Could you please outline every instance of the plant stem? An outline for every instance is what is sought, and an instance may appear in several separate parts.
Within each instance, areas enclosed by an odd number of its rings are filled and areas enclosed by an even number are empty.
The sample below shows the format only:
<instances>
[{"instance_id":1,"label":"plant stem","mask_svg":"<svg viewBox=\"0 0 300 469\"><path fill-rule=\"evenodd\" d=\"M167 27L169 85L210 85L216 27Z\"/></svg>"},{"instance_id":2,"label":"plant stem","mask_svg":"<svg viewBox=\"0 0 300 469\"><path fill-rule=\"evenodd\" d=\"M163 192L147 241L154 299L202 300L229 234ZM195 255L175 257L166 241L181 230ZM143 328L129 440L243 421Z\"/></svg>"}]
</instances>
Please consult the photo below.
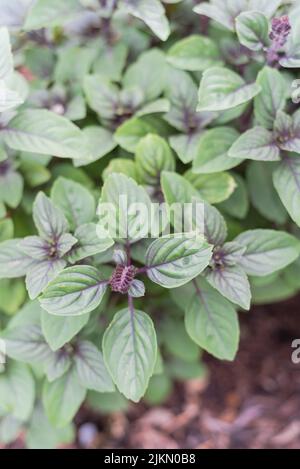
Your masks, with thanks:
<instances>
[{"instance_id":1,"label":"plant stem","mask_svg":"<svg viewBox=\"0 0 300 469\"><path fill-rule=\"evenodd\" d=\"M127 258L127 266L130 266L131 264L131 254L130 243L128 239L126 241L126 246L125 246Z\"/></svg>"}]
</instances>

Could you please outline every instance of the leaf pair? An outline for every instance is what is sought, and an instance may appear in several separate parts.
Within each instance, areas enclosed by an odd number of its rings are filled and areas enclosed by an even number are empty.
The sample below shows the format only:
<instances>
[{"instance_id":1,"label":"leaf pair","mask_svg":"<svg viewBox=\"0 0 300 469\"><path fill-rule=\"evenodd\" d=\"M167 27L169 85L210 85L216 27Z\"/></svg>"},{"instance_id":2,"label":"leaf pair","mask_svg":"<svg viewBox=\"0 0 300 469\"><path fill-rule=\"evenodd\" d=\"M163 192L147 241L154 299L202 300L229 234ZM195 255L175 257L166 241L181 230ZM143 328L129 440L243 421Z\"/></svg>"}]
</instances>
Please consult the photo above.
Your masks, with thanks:
<instances>
[{"instance_id":1,"label":"leaf pair","mask_svg":"<svg viewBox=\"0 0 300 469\"><path fill-rule=\"evenodd\" d=\"M43 193L39 193L33 205L33 217L39 236L29 236L22 240L11 240L3 242L0 247L0 277L5 278L14 278L26 275L26 285L31 299L36 298L68 263L73 263L106 250L114 243L111 238L99 239L96 225L90 222L95 218L95 204L94 199L86 189L77 183L61 178L54 184L51 196L56 205L47 197ZM70 229L74 232L75 236L69 233Z\"/></svg>"},{"instance_id":2,"label":"leaf pair","mask_svg":"<svg viewBox=\"0 0 300 469\"><path fill-rule=\"evenodd\" d=\"M69 227L66 219L61 211L53 205L51 201L43 193L39 193L35 201L33 208L33 218L39 234L39 236L30 236L26 238L19 243L19 249L24 253L25 263L28 262L28 258L32 260L32 265L26 272L26 286L31 299L36 298L44 289L47 285L66 265L65 256L78 241L68 232Z\"/></svg>"},{"instance_id":3,"label":"leaf pair","mask_svg":"<svg viewBox=\"0 0 300 469\"><path fill-rule=\"evenodd\" d=\"M284 153L281 152L289 152L300 153L300 113L298 111L291 117L281 111L278 111L274 122L274 131L272 132L262 127L256 127L242 134L238 140L233 145L229 151L229 156L235 158L245 158L262 161L279 161Z\"/></svg>"},{"instance_id":4,"label":"leaf pair","mask_svg":"<svg viewBox=\"0 0 300 469\"><path fill-rule=\"evenodd\" d=\"M214 249L212 267L207 269L205 273L206 278L212 286L216 288L220 293L231 301L246 309L249 309L251 297L250 287L247 276L265 276L282 269L296 260L299 256L300 245L297 239L287 233L271 230L256 229L244 232L236 238L233 243L225 243L223 248Z\"/></svg>"},{"instance_id":5,"label":"leaf pair","mask_svg":"<svg viewBox=\"0 0 300 469\"><path fill-rule=\"evenodd\" d=\"M87 75L84 80L84 90L89 105L99 116L105 126L112 130L119 126L123 121L134 115L139 116L156 113L167 112L169 108L169 102L165 99L159 97L164 89L165 81L166 66L164 54L158 50L154 49L141 55L138 61L130 66L127 70L123 78L122 88L119 87L102 74ZM159 69L160 75L156 76Z\"/></svg>"}]
</instances>

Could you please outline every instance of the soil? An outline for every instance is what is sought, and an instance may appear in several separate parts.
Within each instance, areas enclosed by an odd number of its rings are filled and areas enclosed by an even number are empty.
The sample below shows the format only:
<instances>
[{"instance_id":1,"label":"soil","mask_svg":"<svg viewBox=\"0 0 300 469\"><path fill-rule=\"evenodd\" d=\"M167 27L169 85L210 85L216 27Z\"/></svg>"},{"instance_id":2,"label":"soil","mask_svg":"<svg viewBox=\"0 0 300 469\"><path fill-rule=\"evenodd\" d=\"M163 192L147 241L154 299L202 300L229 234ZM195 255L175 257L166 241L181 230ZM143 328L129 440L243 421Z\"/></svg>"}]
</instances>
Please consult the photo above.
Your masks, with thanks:
<instances>
[{"instance_id":1,"label":"soil","mask_svg":"<svg viewBox=\"0 0 300 469\"><path fill-rule=\"evenodd\" d=\"M98 422L98 428L103 428L92 441L91 447L136 449L141 448L189 449L258 448L277 448L294 449L300 447L300 364L293 364L291 358L293 350L291 344L293 340L300 337L300 295L286 302L265 306L254 307L250 312L240 314L241 330L241 340L238 354L234 362L221 362L208 355L204 357L210 372L209 380L201 381L197 380L182 384L177 384L172 396L164 406L148 407L144 404L136 405L129 409L126 414L118 413L105 418ZM88 421L89 413L83 410L84 420Z\"/></svg>"}]
</instances>

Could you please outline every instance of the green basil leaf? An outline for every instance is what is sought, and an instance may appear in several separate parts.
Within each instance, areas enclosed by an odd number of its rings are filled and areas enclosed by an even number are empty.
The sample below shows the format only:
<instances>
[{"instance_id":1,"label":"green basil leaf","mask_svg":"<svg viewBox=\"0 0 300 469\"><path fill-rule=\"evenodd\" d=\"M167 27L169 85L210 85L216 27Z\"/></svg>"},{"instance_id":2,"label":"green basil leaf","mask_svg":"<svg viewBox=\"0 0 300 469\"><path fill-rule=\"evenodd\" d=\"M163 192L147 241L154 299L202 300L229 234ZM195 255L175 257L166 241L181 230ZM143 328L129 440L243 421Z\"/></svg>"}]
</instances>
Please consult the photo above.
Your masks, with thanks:
<instances>
[{"instance_id":1,"label":"green basil leaf","mask_svg":"<svg viewBox=\"0 0 300 469\"><path fill-rule=\"evenodd\" d=\"M62 211L57 207L53 203L43 192L39 192L34 202L33 207L33 219L40 236L45 239L51 241L55 240L67 231L69 227L66 219Z\"/></svg>"},{"instance_id":2,"label":"green basil leaf","mask_svg":"<svg viewBox=\"0 0 300 469\"><path fill-rule=\"evenodd\" d=\"M63 270L66 265L66 261L59 259L48 260L37 261L35 265L31 266L28 270L26 276L26 286L30 299L34 299L38 297L41 292L46 288L50 281L54 280L59 273Z\"/></svg>"},{"instance_id":3,"label":"green basil leaf","mask_svg":"<svg viewBox=\"0 0 300 469\"><path fill-rule=\"evenodd\" d=\"M236 19L236 30L238 37L240 43L244 46L253 51L258 51L266 47L269 43L269 22L267 17L263 14L257 11L242 12Z\"/></svg>"},{"instance_id":4,"label":"green basil leaf","mask_svg":"<svg viewBox=\"0 0 300 469\"><path fill-rule=\"evenodd\" d=\"M113 392L115 389L109 374L105 366L101 352L97 348L94 344L88 341L82 341L77 344L75 358L75 363L79 379L82 385L87 388L93 390L100 392Z\"/></svg>"},{"instance_id":5,"label":"green basil leaf","mask_svg":"<svg viewBox=\"0 0 300 469\"><path fill-rule=\"evenodd\" d=\"M147 236L150 227L147 226L148 218L144 219L149 216L151 200L143 187L139 185L131 178L119 173L113 173L106 178L102 189L100 203L98 207L98 212L100 220L99 225L104 227L105 231L111 238L118 239L122 242L126 241L127 239L131 242L135 242ZM143 213L138 209L142 206Z\"/></svg>"},{"instance_id":6,"label":"green basil leaf","mask_svg":"<svg viewBox=\"0 0 300 469\"><path fill-rule=\"evenodd\" d=\"M67 343L71 341L87 323L89 319L89 315L87 314L79 316L70 317L66 316L57 316L50 314L44 310L42 310L41 317L41 325L44 337L52 350L56 351L61 348Z\"/></svg>"},{"instance_id":7,"label":"green basil leaf","mask_svg":"<svg viewBox=\"0 0 300 469\"><path fill-rule=\"evenodd\" d=\"M197 88L195 83L189 74L181 70L174 69L173 67L169 67L167 77L167 82L165 86L165 90L166 98L170 101L171 107L169 112L163 117L167 122L178 130L185 133L189 133L197 132L200 127L204 127L206 123L208 123L216 116L212 113L196 113L197 99Z\"/></svg>"},{"instance_id":8,"label":"green basil leaf","mask_svg":"<svg viewBox=\"0 0 300 469\"><path fill-rule=\"evenodd\" d=\"M11 170L5 174L0 176L0 200L7 204L10 208L17 208L21 201L23 193L23 188L24 184L22 176L18 172Z\"/></svg>"},{"instance_id":9,"label":"green basil leaf","mask_svg":"<svg viewBox=\"0 0 300 469\"><path fill-rule=\"evenodd\" d=\"M199 14L207 16L231 31L235 31L235 19L242 11L253 10L263 13L267 18L271 18L283 1L281 0L230 0L230 3L219 0L210 0L210 2L204 2L194 8L194 11Z\"/></svg>"},{"instance_id":10,"label":"green basil leaf","mask_svg":"<svg viewBox=\"0 0 300 469\"><path fill-rule=\"evenodd\" d=\"M42 164L30 161L26 161L23 152L22 157L21 170L23 175L26 182L31 188L35 188L44 184L51 179L51 172ZM35 159L39 159L38 158L35 154ZM42 158L45 155L41 155Z\"/></svg>"},{"instance_id":11,"label":"green basil leaf","mask_svg":"<svg viewBox=\"0 0 300 469\"><path fill-rule=\"evenodd\" d=\"M242 134L232 146L228 153L231 158L248 159L263 161L275 161L280 160L280 151L277 145L274 135L263 127L256 127L249 130Z\"/></svg>"},{"instance_id":12,"label":"green basil leaf","mask_svg":"<svg viewBox=\"0 0 300 469\"><path fill-rule=\"evenodd\" d=\"M201 200L197 190L186 178L181 175L174 172L167 171L163 171L161 177L161 186L165 200L169 205L178 202L184 203L191 202L193 198Z\"/></svg>"},{"instance_id":13,"label":"green basil leaf","mask_svg":"<svg viewBox=\"0 0 300 469\"><path fill-rule=\"evenodd\" d=\"M24 26L25 30L29 31L46 27L54 26L59 25L67 19L78 12L80 9L80 2L77 0L68 0L61 2L58 0L38 0L34 2L28 12Z\"/></svg>"},{"instance_id":14,"label":"green basil leaf","mask_svg":"<svg viewBox=\"0 0 300 469\"><path fill-rule=\"evenodd\" d=\"M291 12L289 19L291 23L292 27L288 40L284 48L284 55L280 58L279 63L282 67L291 68L298 68L300 64L299 43L299 18L298 11L296 10Z\"/></svg>"},{"instance_id":15,"label":"green basil leaf","mask_svg":"<svg viewBox=\"0 0 300 469\"><path fill-rule=\"evenodd\" d=\"M138 178L136 165L134 161L128 158L113 158L109 163L105 169L102 174L102 178L104 182L110 174L115 173L122 173L138 182Z\"/></svg>"},{"instance_id":16,"label":"green basil leaf","mask_svg":"<svg viewBox=\"0 0 300 469\"><path fill-rule=\"evenodd\" d=\"M0 80L4 80L10 76L13 72L13 59L10 42L9 32L7 28L2 27L0 30Z\"/></svg>"},{"instance_id":17,"label":"green basil leaf","mask_svg":"<svg viewBox=\"0 0 300 469\"><path fill-rule=\"evenodd\" d=\"M274 185L282 202L292 219L300 226L300 213L299 209L300 199L300 159L296 156L286 157L279 165L276 169L273 175L273 179Z\"/></svg>"},{"instance_id":18,"label":"green basil leaf","mask_svg":"<svg viewBox=\"0 0 300 469\"><path fill-rule=\"evenodd\" d=\"M53 425L60 428L65 426L72 420L86 396L86 389L80 384L76 369L73 365L61 378L49 383L50 382L45 381L43 389L43 393L42 397L45 410L48 418Z\"/></svg>"},{"instance_id":19,"label":"green basil leaf","mask_svg":"<svg viewBox=\"0 0 300 469\"><path fill-rule=\"evenodd\" d=\"M184 70L195 71L203 71L212 66L220 63L220 56L218 48L215 42L211 39L207 37L199 35L192 35L177 42L169 49L167 59L173 66Z\"/></svg>"},{"instance_id":20,"label":"green basil leaf","mask_svg":"<svg viewBox=\"0 0 300 469\"><path fill-rule=\"evenodd\" d=\"M112 151L118 144L114 141L112 132L100 126L88 126L83 129L83 133L84 133L87 139L90 150L88 152L90 156L89 158L78 159L74 160L74 166L77 167L85 166L91 164L91 163L100 159Z\"/></svg>"},{"instance_id":21,"label":"green basil leaf","mask_svg":"<svg viewBox=\"0 0 300 469\"><path fill-rule=\"evenodd\" d=\"M35 382L28 366L22 363L12 361L7 364L4 372L0 373L0 384L1 408L12 416L25 422L31 415L33 408L35 396Z\"/></svg>"},{"instance_id":22,"label":"green basil leaf","mask_svg":"<svg viewBox=\"0 0 300 469\"><path fill-rule=\"evenodd\" d=\"M76 244L68 255L68 262L75 263L86 258L103 252L107 250L113 246L114 242L112 238L108 237L99 237L97 233L97 225L93 223L88 223L78 227L75 232L75 236L77 240L77 244Z\"/></svg>"},{"instance_id":23,"label":"green basil leaf","mask_svg":"<svg viewBox=\"0 0 300 469\"><path fill-rule=\"evenodd\" d=\"M185 326L188 333L192 340L202 348L216 357L222 360L233 360L237 351L239 340L239 325L236 311L230 302L214 289L209 286L206 282L197 280L195 283L195 292L188 305L185 312Z\"/></svg>"},{"instance_id":24,"label":"green basil leaf","mask_svg":"<svg viewBox=\"0 0 300 469\"><path fill-rule=\"evenodd\" d=\"M3 241L5 241L13 238L14 232L14 227L13 222L11 219L7 218L8 219L0 220L0 243Z\"/></svg>"},{"instance_id":25,"label":"green basil leaf","mask_svg":"<svg viewBox=\"0 0 300 469\"><path fill-rule=\"evenodd\" d=\"M171 171L175 170L175 161L172 153L166 141L159 136L154 134L148 134L146 137L142 138L136 148L135 158L138 175L142 183L151 185L155 185L159 183L161 172L165 170L167 171Z\"/></svg>"},{"instance_id":26,"label":"green basil leaf","mask_svg":"<svg viewBox=\"0 0 300 469\"><path fill-rule=\"evenodd\" d=\"M245 309L250 310L251 295L250 286L246 273L242 269L237 266L228 266L220 268L208 269L205 273L206 280L226 298Z\"/></svg>"},{"instance_id":27,"label":"green basil leaf","mask_svg":"<svg viewBox=\"0 0 300 469\"><path fill-rule=\"evenodd\" d=\"M119 90L116 85L114 85L106 78L100 75L87 75L84 80L84 90L86 95L87 101L90 107L103 118L110 119L114 117L115 113L115 109L118 104L119 96Z\"/></svg>"},{"instance_id":28,"label":"green basil leaf","mask_svg":"<svg viewBox=\"0 0 300 469\"><path fill-rule=\"evenodd\" d=\"M36 260L33 259L25 254L20 247L20 239L12 239L0 243L0 278L16 278L24 276L28 272L29 268L36 264Z\"/></svg>"},{"instance_id":29,"label":"green basil leaf","mask_svg":"<svg viewBox=\"0 0 300 469\"><path fill-rule=\"evenodd\" d=\"M47 253L47 249L50 245L44 239L39 237L40 236L29 236L20 241L20 246L23 252L27 255L35 259L40 260L44 260L48 258Z\"/></svg>"},{"instance_id":30,"label":"green basil leaf","mask_svg":"<svg viewBox=\"0 0 300 469\"><path fill-rule=\"evenodd\" d=\"M251 10L255 10L261 12L268 18L272 18L282 3L282 0L270 0L272 1L266 0L250 0L249 3L249 9Z\"/></svg>"},{"instance_id":31,"label":"green basil leaf","mask_svg":"<svg viewBox=\"0 0 300 469\"><path fill-rule=\"evenodd\" d=\"M198 99L197 111L222 111L236 107L249 101L261 92L261 87L256 83L248 84L236 73L228 69L221 67L213 67L204 71L200 85Z\"/></svg>"},{"instance_id":32,"label":"green basil leaf","mask_svg":"<svg viewBox=\"0 0 300 469\"><path fill-rule=\"evenodd\" d=\"M54 76L55 82L62 83L70 83L79 82L81 85L85 76L89 73L97 52L94 48L75 45L70 45L69 43L68 47L60 48L56 50L57 56L57 62L54 71ZM38 63L42 60L39 56ZM42 54L45 54L44 49Z\"/></svg>"},{"instance_id":33,"label":"green basil leaf","mask_svg":"<svg viewBox=\"0 0 300 469\"><path fill-rule=\"evenodd\" d=\"M141 116L145 116L149 114L165 113L169 111L170 109L170 105L169 101L163 98L154 101L148 104L143 105L136 113L136 116L140 117Z\"/></svg>"},{"instance_id":34,"label":"green basil leaf","mask_svg":"<svg viewBox=\"0 0 300 469\"><path fill-rule=\"evenodd\" d=\"M115 132L114 137L116 141L121 147L129 152L135 152L137 146L141 138L145 136L149 133L155 132L154 128L146 122L139 118L131 118L118 127L117 131Z\"/></svg>"},{"instance_id":35,"label":"green basil leaf","mask_svg":"<svg viewBox=\"0 0 300 469\"><path fill-rule=\"evenodd\" d=\"M184 175L193 185L197 189L199 193L201 198L212 204L219 203L229 198L234 191L237 186L235 181L233 177L228 173L224 172L220 172L213 174L196 174L189 170Z\"/></svg>"},{"instance_id":36,"label":"green basil leaf","mask_svg":"<svg viewBox=\"0 0 300 469\"><path fill-rule=\"evenodd\" d=\"M221 210L236 218L241 219L245 218L248 212L249 208L249 200L247 188L244 179L240 175L236 173L231 173L232 176L235 182L236 187L232 195L218 206Z\"/></svg>"},{"instance_id":37,"label":"green basil leaf","mask_svg":"<svg viewBox=\"0 0 300 469\"><path fill-rule=\"evenodd\" d=\"M35 407L35 408L31 417L26 434L26 447L29 449L56 449L58 446L70 444L74 441L75 433L72 424L68 425L62 428L56 428L52 426L46 416L41 404Z\"/></svg>"},{"instance_id":38,"label":"green basil leaf","mask_svg":"<svg viewBox=\"0 0 300 469\"><path fill-rule=\"evenodd\" d=\"M20 309L27 297L25 288L24 283L22 279L19 280L3 279L0 282L0 294L2 299L1 304L0 310L9 315L14 315L14 319L16 317L15 315Z\"/></svg>"},{"instance_id":39,"label":"green basil leaf","mask_svg":"<svg viewBox=\"0 0 300 469\"><path fill-rule=\"evenodd\" d=\"M268 163L267 166L264 162L252 161L247 168L247 184L251 201L256 210L268 220L279 224L283 224L288 220L288 215L279 197L274 189L273 178L274 169L278 167L277 163ZM284 189L288 187L288 185L284 185Z\"/></svg>"},{"instance_id":40,"label":"green basil leaf","mask_svg":"<svg viewBox=\"0 0 300 469\"><path fill-rule=\"evenodd\" d=\"M104 334L103 339L103 350L104 360L111 375L120 392L125 395L128 399L138 402L144 394L147 388L149 380L153 373L156 361L157 351L157 344L155 331L152 321L148 315L141 311L127 308L120 311L114 316L113 320Z\"/></svg>"},{"instance_id":41,"label":"green basil leaf","mask_svg":"<svg viewBox=\"0 0 300 469\"><path fill-rule=\"evenodd\" d=\"M147 251L146 257L147 275L152 281L166 288L174 288L185 284L201 273L209 263L211 257L212 249L210 245L204 241L203 237L190 237L184 234L176 234L156 239L149 247Z\"/></svg>"},{"instance_id":42,"label":"green basil leaf","mask_svg":"<svg viewBox=\"0 0 300 469\"><path fill-rule=\"evenodd\" d=\"M0 439L2 443L2 444L7 445L16 441L19 435L22 430L23 424L23 422L10 415L2 416L4 417L0 419Z\"/></svg>"},{"instance_id":43,"label":"green basil leaf","mask_svg":"<svg viewBox=\"0 0 300 469\"><path fill-rule=\"evenodd\" d=\"M275 134L277 137L277 144L281 149L289 152L293 152L300 153L300 112L296 111L292 116L290 116L281 111L278 111L274 125L275 129Z\"/></svg>"},{"instance_id":44,"label":"green basil leaf","mask_svg":"<svg viewBox=\"0 0 300 469\"><path fill-rule=\"evenodd\" d=\"M194 133L186 135L186 134L173 135L169 137L169 142L171 147L177 154L180 160L184 163L189 163L193 161L196 157L198 153L198 149L201 136L201 133Z\"/></svg>"},{"instance_id":45,"label":"green basil leaf","mask_svg":"<svg viewBox=\"0 0 300 469\"><path fill-rule=\"evenodd\" d=\"M234 160L228 156L228 152L239 136L238 132L234 129L230 127L219 127L208 130L201 136L195 157L193 163L193 167L192 169L194 173L213 173L230 169L240 164L243 160L243 158Z\"/></svg>"},{"instance_id":46,"label":"green basil leaf","mask_svg":"<svg viewBox=\"0 0 300 469\"><path fill-rule=\"evenodd\" d=\"M7 355L12 358L19 361L29 363L35 362L36 363L45 363L51 358L52 352L45 340L39 325L28 325L26 326L20 326L7 329L1 334L1 338L5 341Z\"/></svg>"},{"instance_id":47,"label":"green basil leaf","mask_svg":"<svg viewBox=\"0 0 300 469\"><path fill-rule=\"evenodd\" d=\"M51 191L51 198L55 205L61 209L68 221L71 230L74 230L81 225L90 222L94 219L96 211L96 207L94 198L88 190L80 184L71 180L61 177L59 177L54 184Z\"/></svg>"},{"instance_id":48,"label":"green basil leaf","mask_svg":"<svg viewBox=\"0 0 300 469\"><path fill-rule=\"evenodd\" d=\"M128 55L128 46L121 42L117 43L112 46L111 44L106 44L104 40L102 45L98 46L100 48L100 52L97 57L93 64L93 71L97 74L107 77L109 79L116 81L120 81L122 77L122 72L126 64L127 59Z\"/></svg>"},{"instance_id":49,"label":"green basil leaf","mask_svg":"<svg viewBox=\"0 0 300 469\"><path fill-rule=\"evenodd\" d=\"M79 266L70 267L64 270L49 284L41 297L40 301L42 308L51 314L62 316L75 316L89 313L98 307L104 295L108 281L103 280L98 270L91 266L77 265Z\"/></svg>"},{"instance_id":50,"label":"green basil leaf","mask_svg":"<svg viewBox=\"0 0 300 469\"><path fill-rule=\"evenodd\" d=\"M139 298L144 296L145 294L145 286L143 282L137 279L134 279L128 291L128 293L131 297L135 298Z\"/></svg>"},{"instance_id":51,"label":"green basil leaf","mask_svg":"<svg viewBox=\"0 0 300 469\"><path fill-rule=\"evenodd\" d=\"M16 107L23 103L25 101L20 97L19 93L13 90L8 87L5 81L1 80L0 81L0 111L1 113L7 111Z\"/></svg>"},{"instance_id":52,"label":"green basil leaf","mask_svg":"<svg viewBox=\"0 0 300 469\"><path fill-rule=\"evenodd\" d=\"M84 158L87 154L88 145L85 136L78 127L65 118L47 110L25 110L21 112L9 122L7 126L0 130L0 136L9 147L15 150L37 153L59 157L77 159Z\"/></svg>"},{"instance_id":53,"label":"green basil leaf","mask_svg":"<svg viewBox=\"0 0 300 469\"><path fill-rule=\"evenodd\" d=\"M136 62L128 67L123 78L123 85L128 88L129 87L136 86L142 89L146 100L151 101L158 98L162 93L165 87L167 80L167 67L165 55L161 50L155 48L141 54Z\"/></svg>"},{"instance_id":54,"label":"green basil leaf","mask_svg":"<svg viewBox=\"0 0 300 469\"><path fill-rule=\"evenodd\" d=\"M216 245L222 245L226 238L227 234L227 227L224 219L218 210L206 202L201 200L198 192L189 181L179 174L168 172L163 172L161 182L163 193L166 201L170 206L174 203L181 204L183 209L185 203L192 203L192 210L187 213L183 212L184 216L184 226L189 228L184 231L192 230L196 230L205 236L206 240L210 243ZM182 211L175 210L171 214L170 221L175 227L182 226Z\"/></svg>"},{"instance_id":55,"label":"green basil leaf","mask_svg":"<svg viewBox=\"0 0 300 469\"><path fill-rule=\"evenodd\" d=\"M169 353L172 355L188 362L194 362L199 360L200 351L196 344L192 341L187 333L183 323L182 318L175 318L170 316L166 316L163 320L160 325L160 335L162 342Z\"/></svg>"},{"instance_id":56,"label":"green basil leaf","mask_svg":"<svg viewBox=\"0 0 300 469\"><path fill-rule=\"evenodd\" d=\"M220 251L222 255L224 264L228 266L233 266L240 262L241 259L243 255L246 250L246 248L240 244L234 241L230 241L232 242L226 242L220 249Z\"/></svg>"},{"instance_id":57,"label":"green basil leaf","mask_svg":"<svg viewBox=\"0 0 300 469\"><path fill-rule=\"evenodd\" d=\"M163 7L159 0L126 0L126 2L123 1L123 3L128 12L134 16L142 20L161 40L165 41L168 37L170 33L170 29L168 21Z\"/></svg>"},{"instance_id":58,"label":"green basil leaf","mask_svg":"<svg viewBox=\"0 0 300 469\"><path fill-rule=\"evenodd\" d=\"M231 6L219 0L212 0L209 2L205 2L195 6L194 11L199 14L206 16L219 23L224 27L234 32L234 20L237 15L241 12L241 7L246 6L246 2L239 0L233 0Z\"/></svg>"},{"instance_id":59,"label":"green basil leaf","mask_svg":"<svg viewBox=\"0 0 300 469\"><path fill-rule=\"evenodd\" d=\"M261 276L265 276L284 268L298 258L300 253L300 242L294 237L287 233L279 231L264 229L256 229L254 230L250 230L240 234L236 239L236 241L247 248L240 262L241 265L246 272L250 275Z\"/></svg>"},{"instance_id":60,"label":"green basil leaf","mask_svg":"<svg viewBox=\"0 0 300 469\"><path fill-rule=\"evenodd\" d=\"M257 122L262 126L268 129L273 129L273 127L277 112L284 109L287 97L286 84L285 80L282 76L279 71L274 68L265 67L258 73L257 82L262 87L262 92L254 98L254 112Z\"/></svg>"},{"instance_id":61,"label":"green basil leaf","mask_svg":"<svg viewBox=\"0 0 300 469\"><path fill-rule=\"evenodd\" d=\"M69 354L64 350L60 350L53 354L48 363L45 371L48 382L52 382L58 379L62 376L68 371L72 364L72 360Z\"/></svg>"}]
</instances>

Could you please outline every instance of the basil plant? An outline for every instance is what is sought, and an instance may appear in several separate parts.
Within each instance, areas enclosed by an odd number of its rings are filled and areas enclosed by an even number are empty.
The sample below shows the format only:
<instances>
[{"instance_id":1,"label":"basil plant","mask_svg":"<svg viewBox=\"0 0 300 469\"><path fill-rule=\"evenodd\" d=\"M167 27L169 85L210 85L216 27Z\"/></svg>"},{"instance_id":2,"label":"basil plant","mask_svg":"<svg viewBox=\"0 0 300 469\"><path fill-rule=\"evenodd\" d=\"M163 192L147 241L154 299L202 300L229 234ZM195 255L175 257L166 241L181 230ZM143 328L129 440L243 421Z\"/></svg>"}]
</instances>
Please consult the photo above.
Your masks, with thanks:
<instances>
[{"instance_id":1,"label":"basil plant","mask_svg":"<svg viewBox=\"0 0 300 469\"><path fill-rule=\"evenodd\" d=\"M50 448L72 442L75 437L74 419L82 407L105 414L126 408L142 399L149 405L159 405L171 394L173 382L202 378L208 372L201 355L208 353L220 360L234 360L239 346L239 319L253 304L270 303L294 296L300 289L300 73L300 9L297 2L274 0L193 1L189 0L0 0L0 411L0 443L9 444L24 430L26 448Z\"/></svg>"}]
</instances>

